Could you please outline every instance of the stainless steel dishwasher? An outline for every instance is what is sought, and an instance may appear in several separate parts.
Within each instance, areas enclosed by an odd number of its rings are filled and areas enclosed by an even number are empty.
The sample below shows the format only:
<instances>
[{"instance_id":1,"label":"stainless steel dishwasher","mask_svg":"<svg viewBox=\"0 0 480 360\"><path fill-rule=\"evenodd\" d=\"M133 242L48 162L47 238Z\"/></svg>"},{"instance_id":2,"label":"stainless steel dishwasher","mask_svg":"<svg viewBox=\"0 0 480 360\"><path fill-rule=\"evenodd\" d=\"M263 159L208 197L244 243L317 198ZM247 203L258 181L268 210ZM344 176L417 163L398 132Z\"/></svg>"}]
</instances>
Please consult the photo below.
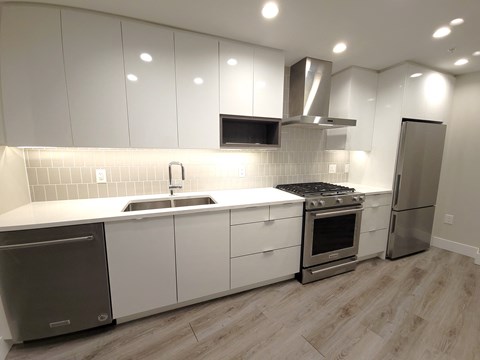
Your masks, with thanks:
<instances>
[{"instance_id":1,"label":"stainless steel dishwasher","mask_svg":"<svg viewBox=\"0 0 480 360\"><path fill-rule=\"evenodd\" d=\"M91 224L67 226L29 230L0 232L0 291L13 340L18 341L31 340L54 336L104 325L112 322L112 317L103 223Z\"/></svg>"}]
</instances>

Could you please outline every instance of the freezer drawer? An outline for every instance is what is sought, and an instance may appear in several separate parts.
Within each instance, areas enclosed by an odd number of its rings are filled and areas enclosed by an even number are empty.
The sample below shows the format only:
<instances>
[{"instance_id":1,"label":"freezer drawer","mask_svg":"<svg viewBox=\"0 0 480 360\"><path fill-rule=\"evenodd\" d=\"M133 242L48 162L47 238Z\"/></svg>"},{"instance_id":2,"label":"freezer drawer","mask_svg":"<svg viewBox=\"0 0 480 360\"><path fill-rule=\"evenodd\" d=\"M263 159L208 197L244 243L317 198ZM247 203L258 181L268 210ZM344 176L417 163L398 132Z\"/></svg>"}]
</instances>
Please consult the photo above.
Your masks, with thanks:
<instances>
[{"instance_id":1,"label":"freezer drawer","mask_svg":"<svg viewBox=\"0 0 480 360\"><path fill-rule=\"evenodd\" d=\"M428 249L430 247L431 235L434 218L435 206L423 208L401 211L392 211L391 217L389 239L388 237L387 257L393 259Z\"/></svg>"},{"instance_id":2,"label":"freezer drawer","mask_svg":"<svg viewBox=\"0 0 480 360\"><path fill-rule=\"evenodd\" d=\"M0 290L13 340L22 341L38 339L72 332L112 323L103 223L91 224L6 232L0 232Z\"/></svg>"}]
</instances>

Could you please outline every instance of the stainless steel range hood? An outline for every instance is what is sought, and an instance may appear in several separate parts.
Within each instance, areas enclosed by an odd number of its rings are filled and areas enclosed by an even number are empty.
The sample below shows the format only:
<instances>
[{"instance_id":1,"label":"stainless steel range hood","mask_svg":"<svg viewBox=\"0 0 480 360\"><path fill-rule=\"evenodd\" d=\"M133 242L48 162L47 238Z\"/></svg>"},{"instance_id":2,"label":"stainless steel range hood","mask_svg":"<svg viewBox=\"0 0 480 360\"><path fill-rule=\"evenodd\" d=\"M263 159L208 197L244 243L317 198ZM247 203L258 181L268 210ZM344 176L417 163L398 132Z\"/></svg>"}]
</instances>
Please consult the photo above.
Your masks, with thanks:
<instances>
[{"instance_id":1,"label":"stainless steel range hood","mask_svg":"<svg viewBox=\"0 0 480 360\"><path fill-rule=\"evenodd\" d=\"M332 62L306 57L290 67L289 108L289 117L282 120L282 125L288 125L311 126L328 129L356 125L356 120L351 119L333 118L328 116L329 110L332 64Z\"/></svg>"}]
</instances>

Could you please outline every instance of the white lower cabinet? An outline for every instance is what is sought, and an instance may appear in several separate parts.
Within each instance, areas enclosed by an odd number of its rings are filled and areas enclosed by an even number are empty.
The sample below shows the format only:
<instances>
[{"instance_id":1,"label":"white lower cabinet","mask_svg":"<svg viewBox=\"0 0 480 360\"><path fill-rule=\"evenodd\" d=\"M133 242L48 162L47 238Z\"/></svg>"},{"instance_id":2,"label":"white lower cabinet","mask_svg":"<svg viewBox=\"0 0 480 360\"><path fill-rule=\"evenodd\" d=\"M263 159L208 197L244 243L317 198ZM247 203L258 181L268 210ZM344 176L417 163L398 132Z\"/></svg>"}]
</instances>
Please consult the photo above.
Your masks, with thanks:
<instances>
[{"instance_id":1,"label":"white lower cabinet","mask_svg":"<svg viewBox=\"0 0 480 360\"><path fill-rule=\"evenodd\" d=\"M230 230L229 211L201 213L175 216L175 230L177 275L178 301L182 302L225 291L230 289L230 255L229 242Z\"/></svg>"},{"instance_id":2,"label":"white lower cabinet","mask_svg":"<svg viewBox=\"0 0 480 360\"><path fill-rule=\"evenodd\" d=\"M240 209L231 211L231 285L232 289L255 284L294 274L300 271L300 256L302 229L302 212L303 204L297 203L259 207L251 209Z\"/></svg>"},{"instance_id":3,"label":"white lower cabinet","mask_svg":"<svg viewBox=\"0 0 480 360\"><path fill-rule=\"evenodd\" d=\"M377 256L384 256L386 249L388 237L388 230L390 218L392 193L388 193L386 194L367 194L364 205L364 210L362 216L359 244L358 259L362 260Z\"/></svg>"},{"instance_id":4,"label":"white lower cabinet","mask_svg":"<svg viewBox=\"0 0 480 360\"><path fill-rule=\"evenodd\" d=\"M274 250L268 252L239 257L231 259L231 285L232 289L241 287L293 274L299 272L300 256L300 246L295 246L289 248Z\"/></svg>"},{"instance_id":5,"label":"white lower cabinet","mask_svg":"<svg viewBox=\"0 0 480 360\"><path fill-rule=\"evenodd\" d=\"M105 230L113 315L116 319L177 303L175 263L174 225L173 216L164 217L108 223L105 223Z\"/></svg>"}]
</instances>

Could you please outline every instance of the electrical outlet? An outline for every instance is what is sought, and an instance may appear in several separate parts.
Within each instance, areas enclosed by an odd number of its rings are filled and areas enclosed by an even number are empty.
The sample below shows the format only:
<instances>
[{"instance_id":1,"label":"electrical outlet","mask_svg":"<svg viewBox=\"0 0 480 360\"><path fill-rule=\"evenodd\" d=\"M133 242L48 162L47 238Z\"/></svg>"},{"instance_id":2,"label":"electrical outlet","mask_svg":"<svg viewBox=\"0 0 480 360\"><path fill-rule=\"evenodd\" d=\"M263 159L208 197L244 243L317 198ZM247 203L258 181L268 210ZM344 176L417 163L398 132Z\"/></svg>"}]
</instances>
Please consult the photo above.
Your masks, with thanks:
<instances>
[{"instance_id":1,"label":"electrical outlet","mask_svg":"<svg viewBox=\"0 0 480 360\"><path fill-rule=\"evenodd\" d=\"M454 221L454 215L449 214L445 214L444 217L444 223L448 224L453 225Z\"/></svg>"},{"instance_id":2,"label":"electrical outlet","mask_svg":"<svg viewBox=\"0 0 480 360\"><path fill-rule=\"evenodd\" d=\"M345 164L344 168L344 172L347 173L349 173L349 164Z\"/></svg>"},{"instance_id":3,"label":"electrical outlet","mask_svg":"<svg viewBox=\"0 0 480 360\"><path fill-rule=\"evenodd\" d=\"M238 172L238 176L241 177L245 177L246 175L246 171L245 166L241 165L240 167L239 165Z\"/></svg>"},{"instance_id":4,"label":"electrical outlet","mask_svg":"<svg viewBox=\"0 0 480 360\"><path fill-rule=\"evenodd\" d=\"M329 173L336 173L336 164L329 164Z\"/></svg>"},{"instance_id":5,"label":"electrical outlet","mask_svg":"<svg viewBox=\"0 0 480 360\"><path fill-rule=\"evenodd\" d=\"M106 171L105 169L96 169L96 183L105 183L107 182Z\"/></svg>"}]
</instances>

